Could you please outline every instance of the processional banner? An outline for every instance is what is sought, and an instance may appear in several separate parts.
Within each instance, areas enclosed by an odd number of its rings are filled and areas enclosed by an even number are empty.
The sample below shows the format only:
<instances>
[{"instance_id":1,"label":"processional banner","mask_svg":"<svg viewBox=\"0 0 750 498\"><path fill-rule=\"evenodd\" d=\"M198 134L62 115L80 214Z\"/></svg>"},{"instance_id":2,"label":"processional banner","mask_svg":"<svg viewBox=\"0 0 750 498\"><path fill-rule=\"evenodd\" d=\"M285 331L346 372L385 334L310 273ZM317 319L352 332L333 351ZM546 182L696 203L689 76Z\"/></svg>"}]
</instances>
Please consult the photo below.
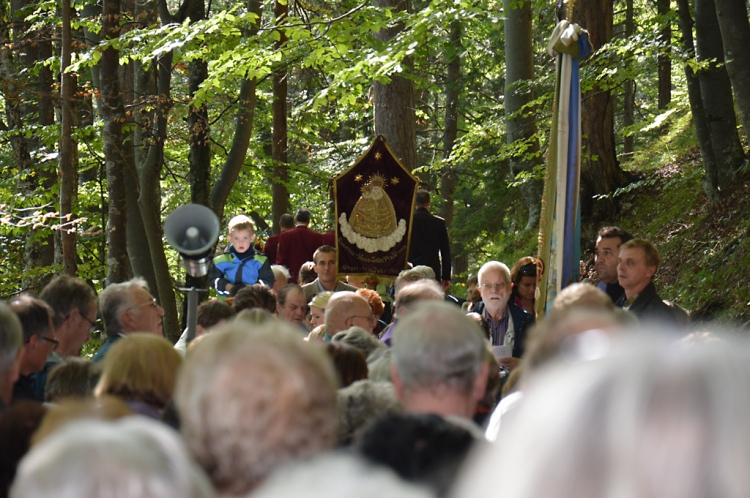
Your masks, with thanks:
<instances>
[{"instance_id":1,"label":"processional banner","mask_svg":"<svg viewBox=\"0 0 750 498\"><path fill-rule=\"evenodd\" d=\"M381 280L391 280L407 267L415 197L418 183L416 178L399 162L388 146L384 137L378 136L373 141L369 149L349 168L334 179L334 188L336 223L336 243L338 272L357 279L367 280L374 276Z\"/></svg>"},{"instance_id":2,"label":"processional banner","mask_svg":"<svg viewBox=\"0 0 750 498\"><path fill-rule=\"evenodd\" d=\"M580 270L580 206L579 202L581 135L580 107L581 103L579 61L591 53L588 33L576 24L561 20L555 28L547 48L550 54L557 57L557 80L543 197L539 236L539 256L544 267L543 273L539 283L540 295L536 302L538 316L549 310L553 301L562 288L576 281Z\"/></svg>"}]
</instances>

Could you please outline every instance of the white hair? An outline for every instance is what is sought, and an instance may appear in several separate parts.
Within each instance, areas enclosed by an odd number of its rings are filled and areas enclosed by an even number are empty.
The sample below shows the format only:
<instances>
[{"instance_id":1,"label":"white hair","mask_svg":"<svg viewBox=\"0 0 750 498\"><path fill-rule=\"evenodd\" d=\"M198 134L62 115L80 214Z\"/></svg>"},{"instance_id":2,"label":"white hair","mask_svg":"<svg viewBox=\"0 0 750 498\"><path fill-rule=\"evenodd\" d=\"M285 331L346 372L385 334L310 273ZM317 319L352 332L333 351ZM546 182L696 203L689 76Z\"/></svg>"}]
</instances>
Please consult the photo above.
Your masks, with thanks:
<instances>
[{"instance_id":1,"label":"white hair","mask_svg":"<svg viewBox=\"0 0 750 498\"><path fill-rule=\"evenodd\" d=\"M121 313L128 307L132 305L132 289L141 289L149 291L147 282L142 277L135 277L126 282L109 284L99 295L99 305L105 331L110 338L123 332L124 327L120 318Z\"/></svg>"},{"instance_id":2,"label":"white hair","mask_svg":"<svg viewBox=\"0 0 750 498\"><path fill-rule=\"evenodd\" d=\"M453 496L464 498L486 497L487 490L497 486L497 469L503 469L503 496L508 498L621 497L699 498L710 497L739 498L750 495L750 417L750 351L746 343L706 342L697 345L660 343L642 336L606 350L600 342L568 349L584 356L574 363L570 354L566 361L539 373L529 384L523 401L510 421L501 426L497 444L478 454L464 467L467 471L455 488Z\"/></svg>"},{"instance_id":3,"label":"white hair","mask_svg":"<svg viewBox=\"0 0 750 498\"><path fill-rule=\"evenodd\" d=\"M490 271L497 271L501 273L505 279L507 284L511 282L510 270L506 264L496 261L489 261L482 266L479 271L477 276L478 280L478 284L481 288L483 282L483 278L486 273Z\"/></svg>"},{"instance_id":4,"label":"white hair","mask_svg":"<svg viewBox=\"0 0 750 498\"><path fill-rule=\"evenodd\" d=\"M289 271L285 266L281 265L271 265L271 269L276 279L281 275L285 277L287 281L291 280L291 275Z\"/></svg>"},{"instance_id":5,"label":"white hair","mask_svg":"<svg viewBox=\"0 0 750 498\"><path fill-rule=\"evenodd\" d=\"M486 346L483 334L476 322L467 317L458 306L440 301L425 301L419 303L412 312L396 323L392 343L393 362L403 385L408 389L430 388L441 385L466 393L470 392L486 358Z\"/></svg>"},{"instance_id":6,"label":"white hair","mask_svg":"<svg viewBox=\"0 0 750 498\"><path fill-rule=\"evenodd\" d=\"M432 498L432 494L425 489L403 481L391 470L368 463L361 457L352 454L338 453L320 456L309 462L286 466L273 474L251 497L256 498L349 498L355 496L359 498Z\"/></svg>"},{"instance_id":7,"label":"white hair","mask_svg":"<svg viewBox=\"0 0 750 498\"><path fill-rule=\"evenodd\" d=\"M21 462L9 496L15 498L201 498L213 496L213 492L204 474L190 458L184 444L175 432L161 423L142 417L129 417L115 422L96 421L89 419L69 423L33 447Z\"/></svg>"}]
</instances>

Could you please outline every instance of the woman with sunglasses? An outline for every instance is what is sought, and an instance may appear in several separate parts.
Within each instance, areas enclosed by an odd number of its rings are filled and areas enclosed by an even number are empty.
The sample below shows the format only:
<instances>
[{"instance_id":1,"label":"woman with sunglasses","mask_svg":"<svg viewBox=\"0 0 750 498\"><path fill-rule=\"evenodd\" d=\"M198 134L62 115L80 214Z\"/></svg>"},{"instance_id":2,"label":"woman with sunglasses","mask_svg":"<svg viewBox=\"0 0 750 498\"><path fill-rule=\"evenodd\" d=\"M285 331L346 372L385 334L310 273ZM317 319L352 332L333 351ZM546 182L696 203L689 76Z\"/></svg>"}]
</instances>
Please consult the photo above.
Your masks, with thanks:
<instances>
[{"instance_id":1,"label":"woman with sunglasses","mask_svg":"<svg viewBox=\"0 0 750 498\"><path fill-rule=\"evenodd\" d=\"M538 278L537 277L537 262L536 258L530 257L523 257L516 262L511 271L511 276L512 290L511 297L514 303L529 313L535 316L535 296Z\"/></svg>"}]
</instances>

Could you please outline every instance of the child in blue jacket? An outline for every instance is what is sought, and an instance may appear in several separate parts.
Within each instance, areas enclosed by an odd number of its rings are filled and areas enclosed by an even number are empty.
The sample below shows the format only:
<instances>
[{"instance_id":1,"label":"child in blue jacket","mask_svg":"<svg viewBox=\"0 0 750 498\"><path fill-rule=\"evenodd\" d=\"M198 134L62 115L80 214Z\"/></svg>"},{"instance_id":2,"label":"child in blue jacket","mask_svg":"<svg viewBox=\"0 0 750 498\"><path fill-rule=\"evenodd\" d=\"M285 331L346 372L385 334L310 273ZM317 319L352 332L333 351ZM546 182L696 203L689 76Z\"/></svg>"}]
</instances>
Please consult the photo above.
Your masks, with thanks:
<instances>
[{"instance_id":1,"label":"child in blue jacket","mask_svg":"<svg viewBox=\"0 0 750 498\"><path fill-rule=\"evenodd\" d=\"M215 258L210 278L216 290L219 297L225 297L229 295L229 291L236 285L250 285L261 282L270 288L274 285L274 276L270 267L270 263L266 257L256 252L253 246L255 238L253 222L246 216L240 215L231 219L228 225L228 238L229 244L223 254Z\"/></svg>"}]
</instances>

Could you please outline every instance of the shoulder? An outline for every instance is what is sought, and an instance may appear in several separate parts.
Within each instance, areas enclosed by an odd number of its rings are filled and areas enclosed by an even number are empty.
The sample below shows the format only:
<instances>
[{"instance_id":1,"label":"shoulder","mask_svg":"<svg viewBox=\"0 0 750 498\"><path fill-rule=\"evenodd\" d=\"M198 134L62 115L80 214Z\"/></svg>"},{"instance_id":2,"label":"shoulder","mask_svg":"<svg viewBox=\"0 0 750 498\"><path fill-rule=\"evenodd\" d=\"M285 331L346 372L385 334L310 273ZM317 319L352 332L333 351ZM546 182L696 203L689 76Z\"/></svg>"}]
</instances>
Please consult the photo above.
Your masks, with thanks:
<instances>
[{"instance_id":1,"label":"shoulder","mask_svg":"<svg viewBox=\"0 0 750 498\"><path fill-rule=\"evenodd\" d=\"M512 301L509 301L508 305L508 309L511 316L514 322L514 326L520 326L525 327L535 322L535 318L532 314L527 312Z\"/></svg>"},{"instance_id":2,"label":"shoulder","mask_svg":"<svg viewBox=\"0 0 750 498\"><path fill-rule=\"evenodd\" d=\"M318 280L317 279L309 283L302 285L301 288L303 292L307 299L309 299L314 296L317 292L317 284Z\"/></svg>"},{"instance_id":3,"label":"shoulder","mask_svg":"<svg viewBox=\"0 0 750 498\"><path fill-rule=\"evenodd\" d=\"M339 291L350 291L355 292L359 289L356 289L358 288L348 284L341 281L338 281L336 290Z\"/></svg>"},{"instance_id":4,"label":"shoulder","mask_svg":"<svg viewBox=\"0 0 750 498\"><path fill-rule=\"evenodd\" d=\"M222 253L222 254L214 258L214 264L218 264L232 262L234 258L234 255L230 253Z\"/></svg>"}]
</instances>

